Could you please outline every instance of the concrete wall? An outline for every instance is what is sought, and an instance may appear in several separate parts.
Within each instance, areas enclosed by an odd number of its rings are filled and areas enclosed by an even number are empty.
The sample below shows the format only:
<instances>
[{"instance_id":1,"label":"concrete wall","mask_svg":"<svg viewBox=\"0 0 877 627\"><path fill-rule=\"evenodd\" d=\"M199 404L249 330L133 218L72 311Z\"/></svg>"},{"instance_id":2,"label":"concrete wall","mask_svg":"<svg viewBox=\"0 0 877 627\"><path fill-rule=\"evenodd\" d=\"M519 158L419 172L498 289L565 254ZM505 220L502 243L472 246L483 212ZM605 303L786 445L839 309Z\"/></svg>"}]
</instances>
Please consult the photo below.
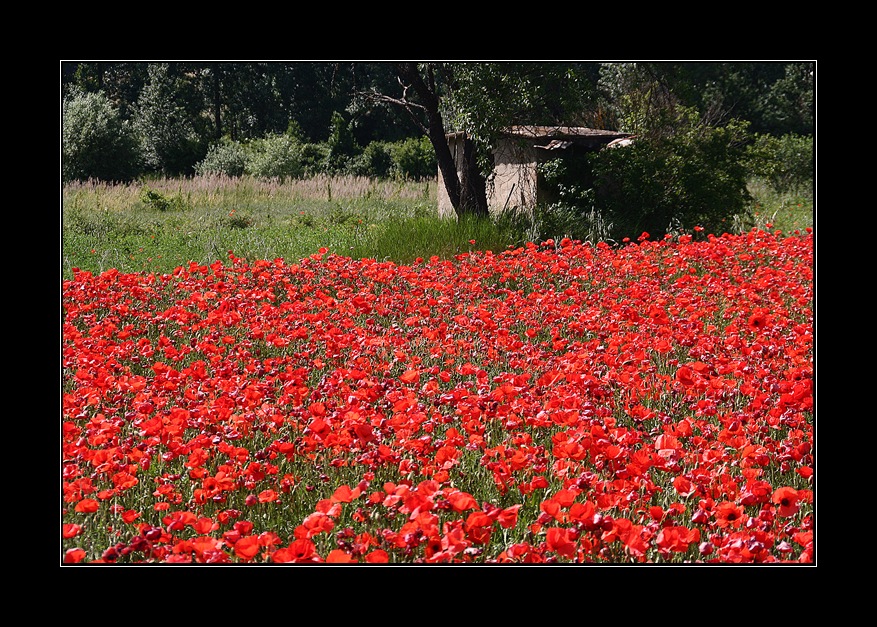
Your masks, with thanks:
<instances>
[{"instance_id":1,"label":"concrete wall","mask_svg":"<svg viewBox=\"0 0 877 627\"><path fill-rule=\"evenodd\" d=\"M527 142L511 139L499 141L494 151L495 166L492 177L488 179L487 195L489 210L493 213L516 207L531 208L537 203L537 153ZM453 217L455 213L447 194L440 170L438 176L438 212L440 217ZM462 159L464 138L460 135L451 135L448 139L450 149L457 165L458 177L462 170Z\"/></svg>"},{"instance_id":2,"label":"concrete wall","mask_svg":"<svg viewBox=\"0 0 877 627\"><path fill-rule=\"evenodd\" d=\"M629 145L634 137L624 133L580 127L515 127L513 135L499 140L494 149L494 171L489 177L487 183L488 206L492 213L514 208L531 209L540 203L549 203L554 200L548 190L539 190L538 164L561 154L568 158L581 149L587 152L601 149L607 145ZM454 216L455 212L448 198L440 171L438 177L438 210L440 216ZM456 133L448 136L449 145L456 161L458 176L460 172L465 138L465 133ZM537 142L541 148L533 148Z\"/></svg>"},{"instance_id":3,"label":"concrete wall","mask_svg":"<svg viewBox=\"0 0 877 627\"><path fill-rule=\"evenodd\" d=\"M492 179L488 184L488 203L491 213L513 208L532 208L537 202L537 159L535 149L518 141L510 140L500 140L494 150L495 165Z\"/></svg>"}]
</instances>

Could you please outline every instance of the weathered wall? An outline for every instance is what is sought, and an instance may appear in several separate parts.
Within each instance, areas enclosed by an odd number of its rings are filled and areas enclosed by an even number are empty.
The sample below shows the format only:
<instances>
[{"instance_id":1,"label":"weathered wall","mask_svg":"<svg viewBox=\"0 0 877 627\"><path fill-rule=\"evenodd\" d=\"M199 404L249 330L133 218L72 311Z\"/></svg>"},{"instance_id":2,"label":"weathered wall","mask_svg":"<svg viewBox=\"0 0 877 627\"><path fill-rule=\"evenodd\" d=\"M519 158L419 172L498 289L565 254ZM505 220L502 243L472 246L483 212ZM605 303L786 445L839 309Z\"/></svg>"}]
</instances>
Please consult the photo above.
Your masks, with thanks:
<instances>
[{"instance_id":1,"label":"weathered wall","mask_svg":"<svg viewBox=\"0 0 877 627\"><path fill-rule=\"evenodd\" d=\"M514 208L531 209L540 204L550 203L554 200L551 191L539 188L538 164L562 153L565 159L580 151L588 152L601 149L608 144L628 145L634 138L625 133L580 127L514 127L514 133L498 141L494 149L494 171L488 179L487 197L489 209L492 213ZM455 213L447 194L440 171L438 177L438 210L440 216L453 216ZM460 175L465 136L464 132L448 135L449 144ZM538 142L540 149L533 147Z\"/></svg>"},{"instance_id":2,"label":"weathered wall","mask_svg":"<svg viewBox=\"0 0 877 627\"><path fill-rule=\"evenodd\" d=\"M519 140L500 140L494 151L495 166L492 178L488 180L488 206L492 213L511 208L532 208L537 202L537 157L535 149ZM455 215L442 179L441 172L438 172L438 212L440 217L450 217ZM463 137L453 135L448 138L449 145L457 167L458 177L462 171Z\"/></svg>"},{"instance_id":3,"label":"weathered wall","mask_svg":"<svg viewBox=\"0 0 877 627\"><path fill-rule=\"evenodd\" d=\"M499 141L494 151L494 176L488 188L488 204L491 212L497 212L512 208L531 208L535 205L537 197L537 175L535 150L517 141Z\"/></svg>"}]
</instances>

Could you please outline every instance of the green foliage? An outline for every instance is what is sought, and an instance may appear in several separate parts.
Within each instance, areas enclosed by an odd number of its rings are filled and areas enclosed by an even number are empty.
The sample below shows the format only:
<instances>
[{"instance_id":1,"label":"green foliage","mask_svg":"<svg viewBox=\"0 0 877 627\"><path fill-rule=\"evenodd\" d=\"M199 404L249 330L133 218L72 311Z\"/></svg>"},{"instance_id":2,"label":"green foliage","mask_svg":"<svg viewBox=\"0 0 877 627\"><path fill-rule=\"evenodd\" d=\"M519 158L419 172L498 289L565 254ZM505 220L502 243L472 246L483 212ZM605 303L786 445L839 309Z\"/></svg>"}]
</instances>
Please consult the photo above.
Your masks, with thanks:
<instances>
[{"instance_id":1,"label":"green foliage","mask_svg":"<svg viewBox=\"0 0 877 627\"><path fill-rule=\"evenodd\" d=\"M747 156L751 173L767 181L773 191L780 194L812 192L814 182L815 166L813 137L790 134L781 137L759 134L747 148Z\"/></svg>"},{"instance_id":2,"label":"green foliage","mask_svg":"<svg viewBox=\"0 0 877 627\"><path fill-rule=\"evenodd\" d=\"M186 209L189 205L180 193L170 195L162 193L145 186L141 191L140 195L140 199L143 204L149 207L162 212L174 210L181 210Z\"/></svg>"},{"instance_id":3,"label":"green foliage","mask_svg":"<svg viewBox=\"0 0 877 627\"><path fill-rule=\"evenodd\" d=\"M348 163L359 151L349 121L340 113L336 111L332 115L329 138L327 142L328 149L326 166L328 173L341 173L345 171Z\"/></svg>"},{"instance_id":4,"label":"green foliage","mask_svg":"<svg viewBox=\"0 0 877 627\"><path fill-rule=\"evenodd\" d=\"M90 93L74 88L62 102L62 177L63 181L84 180L91 178L112 181L130 181L139 174L138 144L130 125L124 120L102 92Z\"/></svg>"},{"instance_id":5,"label":"green foliage","mask_svg":"<svg viewBox=\"0 0 877 627\"><path fill-rule=\"evenodd\" d=\"M617 126L606 126L639 134L641 125L653 126L653 119L671 104L696 108L704 118L720 125L732 117L749 122L752 132L781 136L790 133L809 135L814 133L815 110L815 62L754 62L645 62L601 63L599 86L605 100L604 105L617 122Z\"/></svg>"},{"instance_id":6,"label":"green foliage","mask_svg":"<svg viewBox=\"0 0 877 627\"><path fill-rule=\"evenodd\" d=\"M543 125L559 124L568 125L585 124L587 112L594 110L595 65L591 63L571 62L509 62L463 63L453 62L438 65L436 73L444 79L447 92L444 108L448 129L466 131L476 144L479 167L485 175L490 172L489 149L502 129L515 124Z\"/></svg>"},{"instance_id":7,"label":"green foliage","mask_svg":"<svg viewBox=\"0 0 877 627\"><path fill-rule=\"evenodd\" d=\"M352 159L348 165L348 173L359 176L365 176L375 178L390 178L394 165L391 144L387 142L379 141L375 141L367 145L361 154Z\"/></svg>"},{"instance_id":8,"label":"green foliage","mask_svg":"<svg viewBox=\"0 0 877 627\"><path fill-rule=\"evenodd\" d=\"M315 176L326 173L326 169L325 165L328 159L328 146L324 143L303 143L300 147L300 160L304 176L309 177Z\"/></svg>"},{"instance_id":9,"label":"green foliage","mask_svg":"<svg viewBox=\"0 0 877 627\"><path fill-rule=\"evenodd\" d=\"M222 175L233 177L248 175L265 179L294 179L319 175L351 175L382 179L392 178L421 181L436 177L436 157L428 138L410 138L394 142L372 141L360 154L339 160L336 152L334 166L332 147L329 143L307 143L298 138L294 128L285 134L270 134L264 138L239 143L226 137L212 146L204 159L195 165L195 173L201 175Z\"/></svg>"},{"instance_id":10,"label":"green foliage","mask_svg":"<svg viewBox=\"0 0 877 627\"><path fill-rule=\"evenodd\" d=\"M156 172L171 176L191 173L193 165L206 155L206 143L195 127L195 118L180 102L185 102L185 84L170 74L168 64L152 64L149 68L149 81L142 90L135 107L134 124L142 145L142 155L147 167Z\"/></svg>"},{"instance_id":11,"label":"green foliage","mask_svg":"<svg viewBox=\"0 0 877 627\"><path fill-rule=\"evenodd\" d=\"M791 63L785 66L783 78L774 83L763 107L766 126L777 130L780 134L784 132L802 134L809 134L815 131L815 65L812 61L803 63Z\"/></svg>"},{"instance_id":12,"label":"green foliage","mask_svg":"<svg viewBox=\"0 0 877 627\"><path fill-rule=\"evenodd\" d=\"M410 138L390 144L389 149L393 164L392 172L396 177L419 180L435 177L437 170L437 162L435 152L429 140L426 136L415 138Z\"/></svg>"},{"instance_id":13,"label":"green foliage","mask_svg":"<svg viewBox=\"0 0 877 627\"><path fill-rule=\"evenodd\" d=\"M409 138L393 142L372 142L356 157L348 163L347 173L362 176L377 178L393 178L405 180L424 180L434 178L438 169L435 152L428 138L423 136L418 138Z\"/></svg>"},{"instance_id":14,"label":"green foliage","mask_svg":"<svg viewBox=\"0 0 877 627\"><path fill-rule=\"evenodd\" d=\"M285 134L270 134L264 138L251 141L247 145L248 156L245 165L245 172L250 175L261 178L276 178L280 180L300 178L304 175L305 171L302 155L302 143L297 137Z\"/></svg>"},{"instance_id":15,"label":"green foliage","mask_svg":"<svg viewBox=\"0 0 877 627\"><path fill-rule=\"evenodd\" d=\"M626 149L610 149L596 154L592 161L596 178L596 205L601 215L611 224L614 238L637 237L644 231L657 238L678 229L690 232L698 225L710 233L720 234L729 230L731 219L745 211L747 199L746 184L747 174L743 157L743 126L734 123L720 128L699 124L690 119L689 126L680 126L679 132L669 137L642 138Z\"/></svg>"},{"instance_id":16,"label":"green foliage","mask_svg":"<svg viewBox=\"0 0 877 627\"><path fill-rule=\"evenodd\" d=\"M746 211L748 198L746 185L747 175L743 144L746 125L735 123L718 128L701 124L693 112L683 111L676 124L674 133L663 132L638 138L630 147L606 149L587 155L577 162L547 162L540 170L547 186L554 190L558 200L542 213L569 225L572 215L578 215L580 225L576 232L566 234L580 240L596 236L602 240L636 239L645 231L653 239L681 230L691 232L696 226L716 235L729 230L733 220Z\"/></svg>"},{"instance_id":17,"label":"green foliage","mask_svg":"<svg viewBox=\"0 0 877 627\"><path fill-rule=\"evenodd\" d=\"M213 144L208 151L204 159L195 165L195 173L199 175L222 175L232 177L242 176L246 170L248 154L243 144L224 138L219 142Z\"/></svg>"}]
</instances>

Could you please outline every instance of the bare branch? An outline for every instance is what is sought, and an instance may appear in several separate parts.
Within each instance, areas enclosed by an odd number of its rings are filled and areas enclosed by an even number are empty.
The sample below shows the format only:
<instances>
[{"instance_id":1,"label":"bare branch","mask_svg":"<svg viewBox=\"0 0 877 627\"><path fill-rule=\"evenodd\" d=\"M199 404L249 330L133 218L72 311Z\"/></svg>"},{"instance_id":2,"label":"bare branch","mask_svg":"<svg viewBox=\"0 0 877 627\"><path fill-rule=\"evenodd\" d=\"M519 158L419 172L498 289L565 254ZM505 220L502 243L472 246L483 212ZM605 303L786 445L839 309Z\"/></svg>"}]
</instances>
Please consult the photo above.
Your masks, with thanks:
<instances>
[{"instance_id":1,"label":"bare branch","mask_svg":"<svg viewBox=\"0 0 877 627\"><path fill-rule=\"evenodd\" d=\"M394 97L380 93L374 90L367 92L359 92L360 95L373 102L377 102L388 103L403 108L409 115L413 121L421 130L424 134L428 134L428 128L414 111L418 110L425 113L426 109L423 105L408 100L407 95L408 86L403 85L400 80L403 90L403 94L401 98Z\"/></svg>"}]
</instances>

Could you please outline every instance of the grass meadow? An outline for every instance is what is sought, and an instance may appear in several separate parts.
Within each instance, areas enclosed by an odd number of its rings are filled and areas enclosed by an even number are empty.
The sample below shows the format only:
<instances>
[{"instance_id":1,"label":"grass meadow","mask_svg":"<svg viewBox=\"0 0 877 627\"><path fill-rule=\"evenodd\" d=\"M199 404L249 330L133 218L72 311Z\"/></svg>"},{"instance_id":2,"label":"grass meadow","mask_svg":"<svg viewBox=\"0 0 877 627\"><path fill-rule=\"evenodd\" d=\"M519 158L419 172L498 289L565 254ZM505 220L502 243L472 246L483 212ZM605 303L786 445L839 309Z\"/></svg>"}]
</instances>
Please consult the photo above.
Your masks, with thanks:
<instances>
[{"instance_id":1,"label":"grass meadow","mask_svg":"<svg viewBox=\"0 0 877 627\"><path fill-rule=\"evenodd\" d=\"M75 266L95 273L114 268L123 272L169 272L190 260L203 265L227 258L229 250L246 259L301 259L324 247L338 255L409 263L418 257L450 257L473 249L472 240L483 250L500 251L532 239L560 239L567 234L511 220L457 222L437 217L436 181L378 181L356 177L320 177L282 182L247 178L198 177L191 179L162 179L127 185L111 185L99 182L72 183L62 188L61 273L69 279ZM741 232L754 226L788 233L813 226L812 199L774 195L763 186L753 185L752 219L746 224L731 225L728 229Z\"/></svg>"},{"instance_id":2,"label":"grass meadow","mask_svg":"<svg viewBox=\"0 0 877 627\"><path fill-rule=\"evenodd\" d=\"M658 241L643 239L617 247L545 233L529 242L519 222L444 222L435 217L435 181L412 183L327 178L283 183L240 179L157 180L135 185L76 184L63 187L61 236L60 564L125 564L262 566L314 564L375 566L440 565L815 565L815 255L812 200L757 193L751 223L724 234L684 233Z\"/></svg>"}]
</instances>

